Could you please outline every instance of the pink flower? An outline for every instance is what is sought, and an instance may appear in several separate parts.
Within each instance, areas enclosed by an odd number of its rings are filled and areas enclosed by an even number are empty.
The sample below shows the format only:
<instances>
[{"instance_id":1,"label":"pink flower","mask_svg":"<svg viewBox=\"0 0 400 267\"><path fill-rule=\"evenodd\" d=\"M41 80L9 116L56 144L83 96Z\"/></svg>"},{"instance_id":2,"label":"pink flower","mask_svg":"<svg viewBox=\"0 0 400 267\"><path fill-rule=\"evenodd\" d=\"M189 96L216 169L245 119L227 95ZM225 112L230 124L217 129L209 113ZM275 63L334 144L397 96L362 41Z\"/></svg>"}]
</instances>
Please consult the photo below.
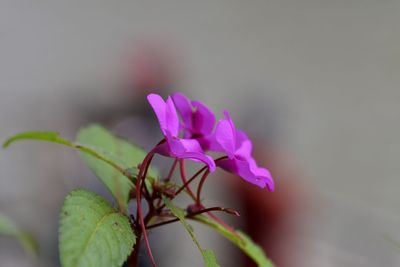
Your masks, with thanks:
<instances>
[{"instance_id":1,"label":"pink flower","mask_svg":"<svg viewBox=\"0 0 400 267\"><path fill-rule=\"evenodd\" d=\"M179 138L179 129L180 131L179 118L174 103L171 97L168 97L167 101L164 101L158 94L149 94L147 98L155 113L159 122L162 131L165 138L166 142L159 145L157 149L157 153L167 156L182 159L188 159L205 163L212 173L216 168L214 160L209 156L205 154L198 141L194 139Z\"/></svg>"},{"instance_id":2,"label":"pink flower","mask_svg":"<svg viewBox=\"0 0 400 267\"><path fill-rule=\"evenodd\" d=\"M274 191L274 182L270 173L267 169L263 168L257 166L256 162L252 156L252 143L245 133L239 130L237 130L228 112L224 111L225 118L220 120L217 125L214 137L215 143L213 150L225 152L228 158L216 162L218 166L230 172L237 174L246 181L263 188L267 186L270 191Z\"/></svg>"},{"instance_id":3,"label":"pink flower","mask_svg":"<svg viewBox=\"0 0 400 267\"><path fill-rule=\"evenodd\" d=\"M183 123L181 124L181 128L184 133L184 137L187 138L196 139L206 151L210 146L208 138L212 133L216 121L214 115L209 109L206 105L199 101L190 101L186 96L181 93L176 93L171 96L175 105L182 118Z\"/></svg>"}]
</instances>

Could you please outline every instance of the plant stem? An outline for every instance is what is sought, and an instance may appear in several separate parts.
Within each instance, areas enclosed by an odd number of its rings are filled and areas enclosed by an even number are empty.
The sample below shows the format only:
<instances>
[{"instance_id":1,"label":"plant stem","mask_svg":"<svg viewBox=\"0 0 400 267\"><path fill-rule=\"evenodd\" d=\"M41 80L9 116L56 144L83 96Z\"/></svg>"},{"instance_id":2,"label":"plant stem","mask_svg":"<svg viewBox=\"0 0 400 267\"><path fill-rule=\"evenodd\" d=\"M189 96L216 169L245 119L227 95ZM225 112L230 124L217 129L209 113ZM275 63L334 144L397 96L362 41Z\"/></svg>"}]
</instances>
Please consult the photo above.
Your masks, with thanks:
<instances>
[{"instance_id":1,"label":"plant stem","mask_svg":"<svg viewBox=\"0 0 400 267\"><path fill-rule=\"evenodd\" d=\"M196 173L185 183L175 192L174 196L170 197L171 201L172 200L179 194L202 172L208 168L209 167L205 166L202 168ZM157 210L158 212L162 210L165 206L165 204L163 204L157 208Z\"/></svg>"},{"instance_id":2,"label":"plant stem","mask_svg":"<svg viewBox=\"0 0 400 267\"><path fill-rule=\"evenodd\" d=\"M148 153L141 164L139 172L136 183L136 187L137 209L137 219L142 231L144 240L145 240L147 251L149 255L151 262L153 266L154 267L156 266L152 253L149 242L142 212L141 203L141 194L142 184L140 184L145 182L144 180L146 176L148 168L155 153L157 146L154 149Z\"/></svg>"},{"instance_id":3,"label":"plant stem","mask_svg":"<svg viewBox=\"0 0 400 267\"><path fill-rule=\"evenodd\" d=\"M209 172L210 173L208 169L203 175L199 183L197 190L196 204L200 206L201 204L201 192L205 181L208 176ZM222 157L215 159L215 163L219 162L220 161L229 158L226 156L222 156Z\"/></svg>"},{"instance_id":4,"label":"plant stem","mask_svg":"<svg viewBox=\"0 0 400 267\"><path fill-rule=\"evenodd\" d=\"M197 194L196 201L197 205L201 206L201 192L205 181L209 174L209 170L207 170L203 175L199 183L197 190Z\"/></svg>"},{"instance_id":5,"label":"plant stem","mask_svg":"<svg viewBox=\"0 0 400 267\"><path fill-rule=\"evenodd\" d=\"M192 190L191 189L189 184L187 184L186 173L185 167L185 163L183 159L182 159L179 161L180 165L180 172L182 181L185 186L186 183L186 189L188 193L193 200L196 200L196 198Z\"/></svg>"},{"instance_id":6,"label":"plant stem","mask_svg":"<svg viewBox=\"0 0 400 267\"><path fill-rule=\"evenodd\" d=\"M165 178L165 182L169 182L171 179L177 164L178 164L179 160L177 159L175 159L170 170L168 176Z\"/></svg>"},{"instance_id":7,"label":"plant stem","mask_svg":"<svg viewBox=\"0 0 400 267\"><path fill-rule=\"evenodd\" d=\"M174 198L184 190L195 178L205 170L209 167L205 166L202 168L196 173L179 188L174 195L174 197L170 199L173 199Z\"/></svg>"},{"instance_id":8,"label":"plant stem","mask_svg":"<svg viewBox=\"0 0 400 267\"><path fill-rule=\"evenodd\" d=\"M133 248L132 254L129 256L128 263L128 267L138 267L139 261L138 263L139 256L141 236L141 232L137 233L136 242Z\"/></svg>"},{"instance_id":9,"label":"plant stem","mask_svg":"<svg viewBox=\"0 0 400 267\"><path fill-rule=\"evenodd\" d=\"M212 211L221 211L226 212L233 215L239 216L239 214L237 211L233 211L230 209L225 208L221 207L210 207L212 208L208 208L192 213L188 214L184 217L189 218L190 218L203 213L208 213ZM160 223L156 223L146 227L146 229L149 229L158 227L175 222L179 221L179 218L175 218L170 220L161 222Z\"/></svg>"}]
</instances>

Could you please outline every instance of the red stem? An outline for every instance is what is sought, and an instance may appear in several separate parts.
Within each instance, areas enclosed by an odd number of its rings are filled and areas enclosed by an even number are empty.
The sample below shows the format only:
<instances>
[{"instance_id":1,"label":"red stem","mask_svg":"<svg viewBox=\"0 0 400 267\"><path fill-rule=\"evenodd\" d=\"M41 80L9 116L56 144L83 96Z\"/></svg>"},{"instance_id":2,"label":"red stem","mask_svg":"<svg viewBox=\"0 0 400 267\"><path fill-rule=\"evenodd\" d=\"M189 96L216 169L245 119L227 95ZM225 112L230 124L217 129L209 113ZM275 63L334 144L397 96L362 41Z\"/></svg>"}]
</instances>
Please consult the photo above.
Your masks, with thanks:
<instances>
[{"instance_id":1,"label":"red stem","mask_svg":"<svg viewBox=\"0 0 400 267\"><path fill-rule=\"evenodd\" d=\"M222 220L211 212L207 212L208 215L213 219L222 225L231 232L238 237L241 238L232 227L227 224Z\"/></svg>"},{"instance_id":2,"label":"red stem","mask_svg":"<svg viewBox=\"0 0 400 267\"><path fill-rule=\"evenodd\" d=\"M172 178L172 176L175 170L176 166L177 165L179 160L177 159L175 159L167 177L165 178L165 182L169 182ZM156 207L157 205L157 207L161 205L162 199L160 198L157 202ZM154 195L154 192L153 193Z\"/></svg>"},{"instance_id":3,"label":"red stem","mask_svg":"<svg viewBox=\"0 0 400 267\"><path fill-rule=\"evenodd\" d=\"M128 267L138 267L138 259L140 248L141 233L137 233L136 242L132 253L129 257L128 262Z\"/></svg>"},{"instance_id":4,"label":"red stem","mask_svg":"<svg viewBox=\"0 0 400 267\"><path fill-rule=\"evenodd\" d=\"M189 194L193 200L196 200L196 198L194 194L189 185L190 184L187 184L186 172L185 167L185 163L183 159L182 158L179 162L180 164L180 168L181 178L184 185L186 184L186 189Z\"/></svg>"},{"instance_id":5,"label":"red stem","mask_svg":"<svg viewBox=\"0 0 400 267\"><path fill-rule=\"evenodd\" d=\"M209 172L210 173L208 169L203 175L199 183L197 190L197 196L196 201L197 205L201 206L201 192L205 181L208 176ZM215 159L215 163L217 163L217 162L225 159L229 157L226 156L222 156L222 157Z\"/></svg>"},{"instance_id":6,"label":"red stem","mask_svg":"<svg viewBox=\"0 0 400 267\"><path fill-rule=\"evenodd\" d=\"M207 166L205 166L202 168L196 173L185 183L175 192L174 196L170 198L171 200L173 199L179 194L202 172L209 167ZM158 211L162 210L165 206L165 204L160 205L157 210Z\"/></svg>"},{"instance_id":7,"label":"red stem","mask_svg":"<svg viewBox=\"0 0 400 267\"><path fill-rule=\"evenodd\" d=\"M212 208L208 208L192 213L185 216L186 218L190 218L203 213L208 213L212 211L221 211L226 212L233 215L240 216L238 212L236 211L232 211L232 210L221 207L210 207ZM179 221L179 218L175 218L170 220L158 223L156 223L146 227L146 229L149 229L158 227L175 222Z\"/></svg>"},{"instance_id":8,"label":"red stem","mask_svg":"<svg viewBox=\"0 0 400 267\"><path fill-rule=\"evenodd\" d=\"M167 177L166 176L165 182L169 182L170 181L175 170L177 164L179 160L177 159L175 159L171 168Z\"/></svg>"},{"instance_id":9,"label":"red stem","mask_svg":"<svg viewBox=\"0 0 400 267\"><path fill-rule=\"evenodd\" d=\"M202 188L206 179L210 173L208 169L203 175L199 183L197 190L197 194L196 201L197 205L201 206L201 194Z\"/></svg>"},{"instance_id":10,"label":"red stem","mask_svg":"<svg viewBox=\"0 0 400 267\"><path fill-rule=\"evenodd\" d=\"M174 195L174 197L172 199L174 198L186 188L199 174L208 168L208 166L205 166L202 168L196 173L185 183L178 189Z\"/></svg>"},{"instance_id":11,"label":"red stem","mask_svg":"<svg viewBox=\"0 0 400 267\"><path fill-rule=\"evenodd\" d=\"M141 164L139 172L136 183L136 187L137 209L137 220L139 220L139 222L143 236L144 239L146 244L147 251L149 255L151 262L153 266L154 267L156 266L152 253L149 242L142 212L141 203L141 182L143 181L144 184L145 174L146 174L151 161L155 153L155 149L154 149L148 153Z\"/></svg>"}]
</instances>

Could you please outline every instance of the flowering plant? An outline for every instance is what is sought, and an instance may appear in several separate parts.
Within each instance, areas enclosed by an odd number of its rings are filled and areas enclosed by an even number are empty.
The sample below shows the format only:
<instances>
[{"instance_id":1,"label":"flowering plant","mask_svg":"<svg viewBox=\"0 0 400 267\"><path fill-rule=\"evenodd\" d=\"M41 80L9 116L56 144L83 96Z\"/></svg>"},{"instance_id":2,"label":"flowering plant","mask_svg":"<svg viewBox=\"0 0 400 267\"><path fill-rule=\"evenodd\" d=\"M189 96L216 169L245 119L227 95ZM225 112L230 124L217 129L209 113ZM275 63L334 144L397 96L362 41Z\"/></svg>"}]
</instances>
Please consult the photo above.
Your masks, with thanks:
<instances>
[{"instance_id":1,"label":"flowering plant","mask_svg":"<svg viewBox=\"0 0 400 267\"><path fill-rule=\"evenodd\" d=\"M206 266L219 266L215 255L211 250L203 249L197 240L188 220L204 224L225 237L237 246L260 266L274 266L259 247L253 243L247 235L229 226L216 216L217 211L239 216L238 212L230 208L205 206L202 199L202 190L207 177L218 168L236 174L245 181L270 191L274 191L274 182L268 170L257 165L252 155L252 142L244 132L236 128L228 112L224 110L224 117L217 122L214 115L207 106L198 101L191 101L181 93L175 93L166 100L155 94L150 94L147 98L157 117L163 137L147 154L136 146L115 136L103 127L94 124L80 130L76 142L68 141L54 132L22 132L5 141L3 148L19 140L30 139L54 142L74 149L79 152L83 160L111 192L116 201L118 209L114 209L108 201L96 194L83 189L76 189L66 196L60 215L59 248L61 264L65 267L80 266L107 267L138 266L139 246L144 242L149 257L153 266L156 266L148 236L151 230L173 222L180 221L200 251ZM167 175L161 176L150 163L156 155L173 158L173 163ZM183 192L191 199L186 208L180 208L174 203L174 199ZM188 177L185 166L186 161L194 161L201 165L198 171ZM172 182L177 169L179 169L180 183ZM136 209L132 212L127 206L130 201L136 202ZM197 189L193 188L193 182L198 178ZM210 156L209 151L218 156L214 158Z\"/></svg>"}]
</instances>

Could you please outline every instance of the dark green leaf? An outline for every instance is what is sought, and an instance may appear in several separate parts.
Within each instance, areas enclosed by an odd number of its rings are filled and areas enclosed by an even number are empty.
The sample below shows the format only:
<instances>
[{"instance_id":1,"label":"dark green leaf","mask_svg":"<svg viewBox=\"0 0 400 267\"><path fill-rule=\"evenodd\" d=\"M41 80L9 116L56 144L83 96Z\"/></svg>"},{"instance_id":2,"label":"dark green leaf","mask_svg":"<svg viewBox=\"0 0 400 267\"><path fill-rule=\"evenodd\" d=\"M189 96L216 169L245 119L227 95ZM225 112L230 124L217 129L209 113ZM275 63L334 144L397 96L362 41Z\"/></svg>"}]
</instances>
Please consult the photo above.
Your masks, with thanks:
<instances>
[{"instance_id":1,"label":"dark green leaf","mask_svg":"<svg viewBox=\"0 0 400 267\"><path fill-rule=\"evenodd\" d=\"M94 193L82 189L78 189L71 192L66 198L60 215L59 244L61 263L63 267L120 267L130 254L135 243L135 235L132 230L128 218L111 207L110 203L103 198Z\"/></svg>"}]
</instances>

